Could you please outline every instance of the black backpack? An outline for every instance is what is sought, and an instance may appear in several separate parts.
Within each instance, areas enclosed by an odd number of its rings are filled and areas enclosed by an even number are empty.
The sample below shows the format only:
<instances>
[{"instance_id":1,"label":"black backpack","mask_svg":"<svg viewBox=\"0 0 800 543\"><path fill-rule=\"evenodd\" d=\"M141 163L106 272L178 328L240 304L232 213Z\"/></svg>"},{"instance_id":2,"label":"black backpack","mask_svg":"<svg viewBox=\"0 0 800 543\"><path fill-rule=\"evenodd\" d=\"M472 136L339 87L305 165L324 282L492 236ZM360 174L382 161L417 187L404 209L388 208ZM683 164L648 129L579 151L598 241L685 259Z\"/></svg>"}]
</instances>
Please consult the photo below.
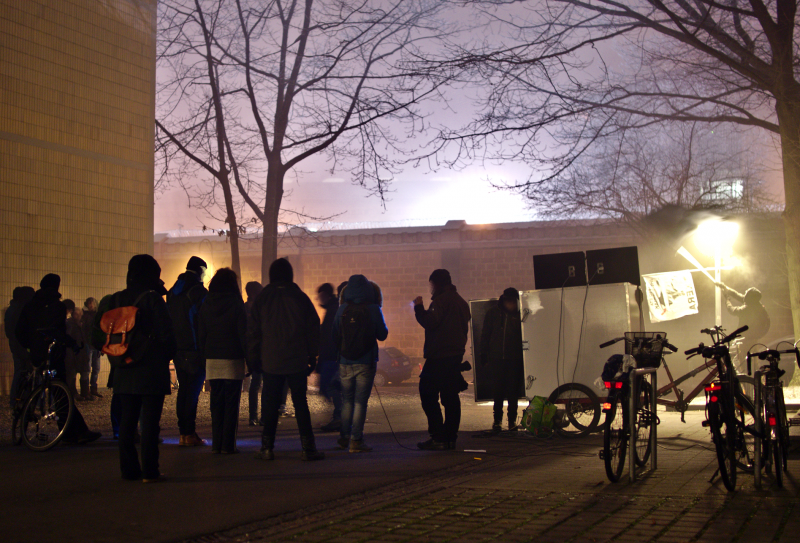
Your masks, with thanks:
<instances>
[{"instance_id":1,"label":"black backpack","mask_svg":"<svg viewBox=\"0 0 800 543\"><path fill-rule=\"evenodd\" d=\"M348 304L341 317L340 336L340 355L350 361L357 360L370 352L376 344L376 339L367 304Z\"/></svg>"}]
</instances>

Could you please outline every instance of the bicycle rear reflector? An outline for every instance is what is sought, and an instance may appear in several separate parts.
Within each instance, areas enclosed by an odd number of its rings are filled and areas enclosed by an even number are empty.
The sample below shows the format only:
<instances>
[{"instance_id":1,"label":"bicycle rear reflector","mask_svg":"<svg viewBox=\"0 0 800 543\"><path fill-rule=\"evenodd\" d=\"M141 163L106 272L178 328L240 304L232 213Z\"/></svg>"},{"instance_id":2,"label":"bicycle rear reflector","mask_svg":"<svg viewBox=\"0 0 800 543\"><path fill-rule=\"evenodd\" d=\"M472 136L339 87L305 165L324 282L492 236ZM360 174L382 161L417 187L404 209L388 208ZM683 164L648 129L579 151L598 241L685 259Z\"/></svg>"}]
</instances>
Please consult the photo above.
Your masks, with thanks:
<instances>
[{"instance_id":1,"label":"bicycle rear reflector","mask_svg":"<svg viewBox=\"0 0 800 543\"><path fill-rule=\"evenodd\" d=\"M777 425L777 421L775 417L769 417L768 421L770 426L775 426Z\"/></svg>"}]
</instances>

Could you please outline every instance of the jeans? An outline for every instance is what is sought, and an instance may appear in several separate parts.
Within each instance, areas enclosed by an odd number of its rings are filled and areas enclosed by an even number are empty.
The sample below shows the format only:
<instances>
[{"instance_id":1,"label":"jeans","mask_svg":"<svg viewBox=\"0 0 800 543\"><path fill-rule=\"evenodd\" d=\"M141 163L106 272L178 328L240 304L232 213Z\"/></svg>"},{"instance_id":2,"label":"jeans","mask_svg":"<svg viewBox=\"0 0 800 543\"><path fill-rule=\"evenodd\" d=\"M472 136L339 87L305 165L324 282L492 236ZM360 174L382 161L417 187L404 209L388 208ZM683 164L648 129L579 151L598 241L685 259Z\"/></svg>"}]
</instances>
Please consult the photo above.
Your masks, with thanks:
<instances>
[{"instance_id":1,"label":"jeans","mask_svg":"<svg viewBox=\"0 0 800 543\"><path fill-rule=\"evenodd\" d=\"M258 419L258 400L259 394L262 384L262 372L251 372L251 379L248 392L249 420Z\"/></svg>"},{"instance_id":2,"label":"jeans","mask_svg":"<svg viewBox=\"0 0 800 543\"><path fill-rule=\"evenodd\" d=\"M211 390L210 399L210 408L212 420L212 451L220 451L233 452L236 448L236 440L242 384L242 380L228 379L212 379L209 381Z\"/></svg>"},{"instance_id":3,"label":"jeans","mask_svg":"<svg viewBox=\"0 0 800 543\"><path fill-rule=\"evenodd\" d=\"M197 407L200 394L202 390L205 379L205 367L198 368L196 372L191 373L176 367L176 374L179 384L176 402L176 408L180 435L193 435L196 431L196 427Z\"/></svg>"},{"instance_id":4,"label":"jeans","mask_svg":"<svg viewBox=\"0 0 800 543\"><path fill-rule=\"evenodd\" d=\"M313 437L310 413L307 402L307 375L305 371L293 374L285 375L263 373L262 408L263 434L265 438L275 439L279 414L278 409L282 400L284 384L288 382L294 407L296 420L301 438Z\"/></svg>"},{"instance_id":5,"label":"jeans","mask_svg":"<svg viewBox=\"0 0 800 543\"><path fill-rule=\"evenodd\" d=\"M343 402L339 363L335 361L326 361L319 364L319 371L320 375L319 382L319 390L321 395L331 401L334 407L333 414L333 420L339 420L342 416Z\"/></svg>"},{"instance_id":6,"label":"jeans","mask_svg":"<svg viewBox=\"0 0 800 543\"><path fill-rule=\"evenodd\" d=\"M493 407L494 421L497 423L501 422L503 417L503 407L504 401L508 401L508 419L509 423L516 421L518 410L518 399L520 396L520 390L524 381L524 373L523 366L521 361L503 360L497 363L494 368L494 384L493 391L494 409Z\"/></svg>"},{"instance_id":7,"label":"jeans","mask_svg":"<svg viewBox=\"0 0 800 543\"><path fill-rule=\"evenodd\" d=\"M14 373L10 393L10 401L11 407L13 410L18 394L18 388L25 374L33 369L29 361L24 356L13 355Z\"/></svg>"},{"instance_id":8,"label":"jeans","mask_svg":"<svg viewBox=\"0 0 800 543\"><path fill-rule=\"evenodd\" d=\"M91 371L90 384L92 390L96 392L97 391L99 374L101 365L100 362L100 351L94 350L96 349L89 348L88 353L90 364Z\"/></svg>"},{"instance_id":9,"label":"jeans","mask_svg":"<svg viewBox=\"0 0 800 543\"><path fill-rule=\"evenodd\" d=\"M123 479L136 480L140 478L153 479L160 477L159 464L159 451L158 444L160 428L159 427L165 396L159 395L115 394L119 398L121 410L121 417L119 431L120 466ZM141 429L141 465L135 442L138 424Z\"/></svg>"},{"instance_id":10,"label":"jeans","mask_svg":"<svg viewBox=\"0 0 800 543\"><path fill-rule=\"evenodd\" d=\"M363 438L363 430L366 419L367 407L376 372L376 366L372 364L341 364L339 371L342 389L342 409L341 413L342 423L340 434L342 438L349 438L360 442Z\"/></svg>"},{"instance_id":11,"label":"jeans","mask_svg":"<svg viewBox=\"0 0 800 543\"><path fill-rule=\"evenodd\" d=\"M436 442L456 441L461 417L461 408L459 394L461 356L427 360L420 375L419 390L422 407L428 419L428 432ZM444 412L444 417L439 404L440 399Z\"/></svg>"}]
</instances>

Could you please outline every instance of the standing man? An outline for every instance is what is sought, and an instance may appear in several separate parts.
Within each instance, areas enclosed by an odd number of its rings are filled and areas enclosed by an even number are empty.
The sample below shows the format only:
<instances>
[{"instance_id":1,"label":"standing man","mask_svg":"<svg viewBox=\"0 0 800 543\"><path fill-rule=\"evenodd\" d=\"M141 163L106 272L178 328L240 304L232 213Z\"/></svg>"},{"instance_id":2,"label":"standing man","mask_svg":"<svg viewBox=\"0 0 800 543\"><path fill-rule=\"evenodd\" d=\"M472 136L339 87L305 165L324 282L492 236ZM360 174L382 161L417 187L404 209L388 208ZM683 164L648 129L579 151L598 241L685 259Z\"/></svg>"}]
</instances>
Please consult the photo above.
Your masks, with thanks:
<instances>
[{"instance_id":1,"label":"standing man","mask_svg":"<svg viewBox=\"0 0 800 543\"><path fill-rule=\"evenodd\" d=\"M16 328L22 312L23 307L33 298L35 291L32 287L26 286L15 287L13 293L13 297L4 315L4 330L8 341L14 364L14 374L10 394L10 400L12 409L14 408L17 396L17 390L24 374L32 368L28 351L22 346L16 336Z\"/></svg>"},{"instance_id":2,"label":"standing man","mask_svg":"<svg viewBox=\"0 0 800 543\"><path fill-rule=\"evenodd\" d=\"M95 298L91 297L86 299L84 305L82 321L83 334L87 341L88 354L91 371L90 382L90 393L92 397L103 398L99 393L98 386L98 381L100 369L100 351L94 348L89 340L92 338L92 328L98 307L98 302Z\"/></svg>"},{"instance_id":3,"label":"standing man","mask_svg":"<svg viewBox=\"0 0 800 543\"><path fill-rule=\"evenodd\" d=\"M748 288L743 294L719 282L721 288L726 298L726 310L732 315L737 316L739 320L738 327L748 325L748 330L741 334L743 352L748 352L752 346L756 344L768 333L771 322L767 311L761 302L762 294L760 290L754 287ZM737 305L731 303L732 298Z\"/></svg>"},{"instance_id":4,"label":"standing man","mask_svg":"<svg viewBox=\"0 0 800 543\"><path fill-rule=\"evenodd\" d=\"M326 283L317 288L317 300L325 313L320 327L319 360L317 368L319 375L319 388L320 394L331 402L333 406L332 420L320 428L324 432L335 432L340 430L342 425L342 395L341 382L339 374L339 362L337 358L337 348L333 338L333 329L335 317L339 308L339 303L334 293L334 288L332 284Z\"/></svg>"},{"instance_id":5,"label":"standing man","mask_svg":"<svg viewBox=\"0 0 800 543\"><path fill-rule=\"evenodd\" d=\"M491 368L494 381L494 415L493 432L502 430L503 402L508 401L508 429L515 432L518 428L516 424L519 394L524 378L521 324L519 308L519 292L513 288L509 288L504 291L497 304L489 309L485 316L481 335L480 360L481 366Z\"/></svg>"},{"instance_id":6,"label":"standing man","mask_svg":"<svg viewBox=\"0 0 800 543\"><path fill-rule=\"evenodd\" d=\"M325 455L316 449L307 400L307 378L315 369L319 350L320 320L312 301L293 281L293 269L288 260L281 258L272 263L269 270L269 283L258 296L253 305L247 330L248 360L255 369L260 369L263 375L262 420L264 425L261 450L255 458L269 461L274 459L273 451L278 421L278 411L284 384L288 382L293 402L303 450L301 458L305 460L321 460Z\"/></svg>"},{"instance_id":7,"label":"standing man","mask_svg":"<svg viewBox=\"0 0 800 543\"><path fill-rule=\"evenodd\" d=\"M258 400L259 394L262 384L262 373L250 368L250 381L248 391L249 426L262 426L263 424L258 414ZM245 312L248 319L253 305L256 298L263 288L259 282L252 281L245 284L245 290L247 297L245 304Z\"/></svg>"},{"instance_id":8,"label":"standing man","mask_svg":"<svg viewBox=\"0 0 800 543\"><path fill-rule=\"evenodd\" d=\"M436 269L429 278L432 301L428 309L424 308L422 295L414 300L415 317L425 331L424 355L425 363L420 378L419 389L422 406L428 420L428 429L431 439L417 445L422 450L443 450L454 449L460 424L461 412L459 393L461 383L460 366L465 352L470 316L469 304L458 294L447 269ZM444 411L444 418L439 404L440 400Z\"/></svg>"},{"instance_id":9,"label":"standing man","mask_svg":"<svg viewBox=\"0 0 800 543\"><path fill-rule=\"evenodd\" d=\"M201 446L207 444L196 433L197 404L205 379L205 365L198 346L198 312L208 292L203 283L203 276L207 268L206 261L193 255L187 263L186 271L179 276L176 282L167 294L167 306L173 325L178 349L173 360L179 384L176 407L180 436L179 446Z\"/></svg>"}]
</instances>

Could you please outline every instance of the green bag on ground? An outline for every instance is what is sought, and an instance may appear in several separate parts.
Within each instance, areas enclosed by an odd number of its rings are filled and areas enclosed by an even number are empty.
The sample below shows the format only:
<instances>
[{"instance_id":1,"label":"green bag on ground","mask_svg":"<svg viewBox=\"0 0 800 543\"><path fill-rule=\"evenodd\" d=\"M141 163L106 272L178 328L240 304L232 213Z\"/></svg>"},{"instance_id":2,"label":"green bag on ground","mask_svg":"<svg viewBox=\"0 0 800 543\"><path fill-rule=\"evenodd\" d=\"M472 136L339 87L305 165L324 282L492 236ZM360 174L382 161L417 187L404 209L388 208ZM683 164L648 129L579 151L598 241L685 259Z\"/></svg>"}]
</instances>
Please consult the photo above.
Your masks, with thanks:
<instances>
[{"instance_id":1,"label":"green bag on ground","mask_svg":"<svg viewBox=\"0 0 800 543\"><path fill-rule=\"evenodd\" d=\"M528 407L524 410L523 414L522 425L527 431L536 436L543 437L548 437L552 434L553 428L553 421L556 411L556 406L543 397L539 396L535 396L529 403Z\"/></svg>"}]
</instances>

